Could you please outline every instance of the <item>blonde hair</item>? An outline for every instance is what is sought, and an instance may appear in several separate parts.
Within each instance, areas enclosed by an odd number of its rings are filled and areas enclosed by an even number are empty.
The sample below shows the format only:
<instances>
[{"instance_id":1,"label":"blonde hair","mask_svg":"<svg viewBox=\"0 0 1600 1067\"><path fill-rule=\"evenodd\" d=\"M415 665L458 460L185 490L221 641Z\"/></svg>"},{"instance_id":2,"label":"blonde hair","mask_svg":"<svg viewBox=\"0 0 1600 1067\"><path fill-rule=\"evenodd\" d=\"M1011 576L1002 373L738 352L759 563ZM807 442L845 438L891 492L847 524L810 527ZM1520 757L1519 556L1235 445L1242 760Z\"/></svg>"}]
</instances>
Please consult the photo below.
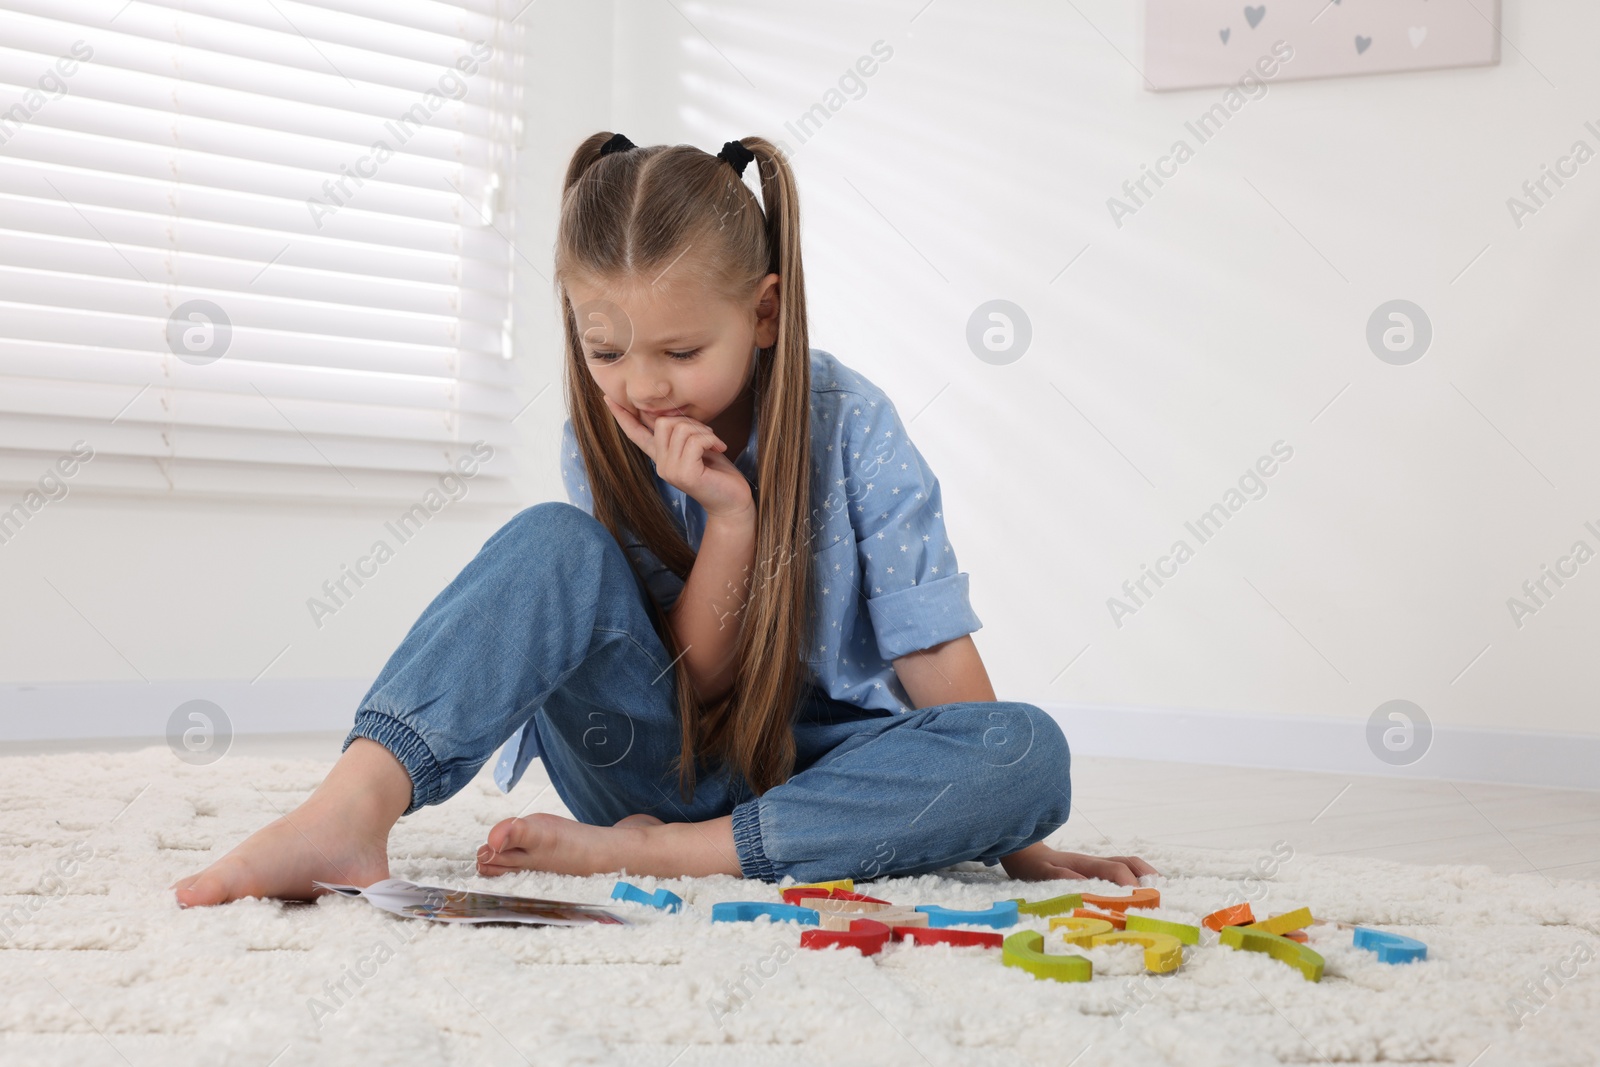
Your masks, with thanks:
<instances>
[{"instance_id":1,"label":"blonde hair","mask_svg":"<svg viewBox=\"0 0 1600 1067\"><path fill-rule=\"evenodd\" d=\"M676 764L683 801L693 798L697 766L724 763L743 777L757 796L790 778L795 763L793 716L802 695L803 670L812 613L810 502L810 363L796 183L778 147L758 136L741 139L758 166L765 211L729 163L692 145L658 145L600 154L612 133L594 133L577 148L566 171L556 242L554 284L564 313L566 402L594 501L594 515L622 544L625 527L677 576L686 579L696 557L656 491L651 461L620 429L587 368L567 283L575 279L622 287L656 279L670 267L676 283L743 304L769 273L779 274L780 296L776 344L760 352L753 383L758 401L757 539L735 651L737 667L731 691L711 704L698 701L674 634L652 597L646 596L650 617L674 666L681 745Z\"/></svg>"}]
</instances>

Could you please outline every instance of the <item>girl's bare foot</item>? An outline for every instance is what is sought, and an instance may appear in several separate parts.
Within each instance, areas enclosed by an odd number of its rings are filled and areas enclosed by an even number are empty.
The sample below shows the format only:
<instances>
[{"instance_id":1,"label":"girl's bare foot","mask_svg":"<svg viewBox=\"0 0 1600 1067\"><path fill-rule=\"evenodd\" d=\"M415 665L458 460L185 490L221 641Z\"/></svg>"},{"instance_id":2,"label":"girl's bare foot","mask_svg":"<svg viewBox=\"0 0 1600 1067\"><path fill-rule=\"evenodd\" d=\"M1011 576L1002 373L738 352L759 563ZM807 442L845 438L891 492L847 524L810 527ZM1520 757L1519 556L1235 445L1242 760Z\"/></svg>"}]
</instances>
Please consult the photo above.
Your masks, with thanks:
<instances>
[{"instance_id":1,"label":"girl's bare foot","mask_svg":"<svg viewBox=\"0 0 1600 1067\"><path fill-rule=\"evenodd\" d=\"M307 900L321 892L310 885L313 880L365 886L388 877L387 842L389 829L409 804L413 790L408 773L386 747L365 738L355 740L311 797L289 814L269 823L203 871L180 879L171 886L181 907L213 905L252 896Z\"/></svg>"},{"instance_id":2,"label":"girl's bare foot","mask_svg":"<svg viewBox=\"0 0 1600 1067\"><path fill-rule=\"evenodd\" d=\"M538 813L521 818L505 819L490 830L487 843L478 850L477 866L480 876L496 876L519 870L538 870L564 874L628 873L669 877L723 873L739 876L742 872L733 842L730 815L702 823L666 823L645 814L629 815L612 826L594 826L549 813Z\"/></svg>"},{"instance_id":3,"label":"girl's bare foot","mask_svg":"<svg viewBox=\"0 0 1600 1067\"><path fill-rule=\"evenodd\" d=\"M268 824L203 871L173 884L179 905L185 907L220 904L250 896L305 900L326 891L314 889L312 880L364 886L389 877L386 849L388 833L359 839L351 834L345 814L310 800L295 811Z\"/></svg>"}]
</instances>

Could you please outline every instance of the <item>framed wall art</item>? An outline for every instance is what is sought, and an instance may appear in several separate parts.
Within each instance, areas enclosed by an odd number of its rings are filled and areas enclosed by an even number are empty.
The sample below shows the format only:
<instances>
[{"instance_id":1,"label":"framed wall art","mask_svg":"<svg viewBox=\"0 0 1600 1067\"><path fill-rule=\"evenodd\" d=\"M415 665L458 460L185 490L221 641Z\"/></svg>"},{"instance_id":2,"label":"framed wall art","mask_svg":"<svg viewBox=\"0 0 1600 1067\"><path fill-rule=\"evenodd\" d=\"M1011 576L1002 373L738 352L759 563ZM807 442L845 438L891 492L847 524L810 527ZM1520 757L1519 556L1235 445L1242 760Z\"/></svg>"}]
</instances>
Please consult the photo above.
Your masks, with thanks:
<instances>
[{"instance_id":1,"label":"framed wall art","mask_svg":"<svg viewBox=\"0 0 1600 1067\"><path fill-rule=\"evenodd\" d=\"M1144 70L1148 87L1160 91L1233 84L1249 71L1262 79L1285 80L1495 64L1500 60L1500 0L1257 0L1146 0Z\"/></svg>"}]
</instances>

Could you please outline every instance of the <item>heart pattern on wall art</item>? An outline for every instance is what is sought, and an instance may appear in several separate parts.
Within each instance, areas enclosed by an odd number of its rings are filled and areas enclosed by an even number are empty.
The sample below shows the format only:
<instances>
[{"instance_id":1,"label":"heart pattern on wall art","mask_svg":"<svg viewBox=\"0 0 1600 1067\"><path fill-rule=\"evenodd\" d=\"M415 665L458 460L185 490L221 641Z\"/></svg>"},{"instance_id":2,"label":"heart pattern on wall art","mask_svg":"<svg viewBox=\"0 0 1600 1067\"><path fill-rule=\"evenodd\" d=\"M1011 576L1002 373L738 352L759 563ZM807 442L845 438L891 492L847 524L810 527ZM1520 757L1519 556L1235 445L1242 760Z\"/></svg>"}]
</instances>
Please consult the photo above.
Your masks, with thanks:
<instances>
[{"instance_id":1,"label":"heart pattern on wall art","mask_svg":"<svg viewBox=\"0 0 1600 1067\"><path fill-rule=\"evenodd\" d=\"M1143 85L1158 91L1238 84L1248 72L1265 83L1344 75L1492 65L1500 63L1500 10L1505 0L1303 0L1145 0ZM1236 46L1231 39L1243 16L1244 30Z\"/></svg>"}]
</instances>

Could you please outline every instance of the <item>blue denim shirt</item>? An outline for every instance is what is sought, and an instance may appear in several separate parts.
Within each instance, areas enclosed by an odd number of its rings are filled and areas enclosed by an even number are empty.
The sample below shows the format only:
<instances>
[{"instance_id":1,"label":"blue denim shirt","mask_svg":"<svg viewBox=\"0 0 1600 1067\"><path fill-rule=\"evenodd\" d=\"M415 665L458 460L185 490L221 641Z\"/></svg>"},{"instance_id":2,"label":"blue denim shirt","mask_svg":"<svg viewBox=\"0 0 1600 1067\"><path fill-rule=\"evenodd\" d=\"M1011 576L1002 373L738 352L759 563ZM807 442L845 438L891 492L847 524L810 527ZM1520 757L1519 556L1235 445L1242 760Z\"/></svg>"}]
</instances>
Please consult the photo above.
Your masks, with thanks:
<instances>
[{"instance_id":1,"label":"blue denim shirt","mask_svg":"<svg viewBox=\"0 0 1600 1067\"><path fill-rule=\"evenodd\" d=\"M808 681L838 700L890 714L914 711L894 669L892 660L978 630L982 626L969 601L969 574L960 571L944 525L939 482L909 437L892 402L880 388L824 350L812 348L811 363L812 552L815 612L806 653ZM685 583L631 536L623 547L654 599L664 610L673 606ZM593 501L570 419L563 426L561 471L569 502L593 515ZM698 550L707 520L700 503L656 476L657 489L692 548ZM537 732L524 727L503 749L495 769L496 784L509 791L537 753ZM759 411L745 448L733 463L756 485Z\"/></svg>"}]
</instances>

